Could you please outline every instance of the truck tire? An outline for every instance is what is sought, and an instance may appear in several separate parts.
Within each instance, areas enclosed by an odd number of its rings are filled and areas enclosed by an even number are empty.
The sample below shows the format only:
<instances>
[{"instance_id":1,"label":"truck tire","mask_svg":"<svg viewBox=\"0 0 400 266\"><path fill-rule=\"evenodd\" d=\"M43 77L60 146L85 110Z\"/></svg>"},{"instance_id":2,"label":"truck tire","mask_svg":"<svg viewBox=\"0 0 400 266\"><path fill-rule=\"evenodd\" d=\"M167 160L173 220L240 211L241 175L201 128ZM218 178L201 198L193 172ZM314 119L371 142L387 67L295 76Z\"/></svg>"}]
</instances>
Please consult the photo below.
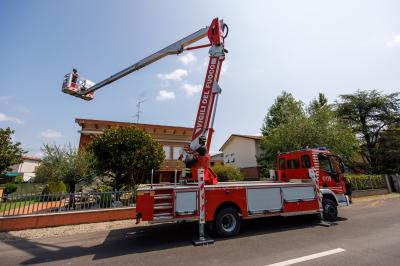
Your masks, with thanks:
<instances>
[{"instance_id":1,"label":"truck tire","mask_svg":"<svg viewBox=\"0 0 400 266\"><path fill-rule=\"evenodd\" d=\"M324 220L331 221L333 221L337 219L338 212L337 207L334 201L330 199L323 199L323 214Z\"/></svg>"},{"instance_id":2,"label":"truck tire","mask_svg":"<svg viewBox=\"0 0 400 266\"><path fill-rule=\"evenodd\" d=\"M241 226L241 219L237 212L234 208L228 207L230 208L225 208L219 211L216 217L215 221L215 225L214 227L217 234L222 237L228 237L236 235L239 233Z\"/></svg>"}]
</instances>

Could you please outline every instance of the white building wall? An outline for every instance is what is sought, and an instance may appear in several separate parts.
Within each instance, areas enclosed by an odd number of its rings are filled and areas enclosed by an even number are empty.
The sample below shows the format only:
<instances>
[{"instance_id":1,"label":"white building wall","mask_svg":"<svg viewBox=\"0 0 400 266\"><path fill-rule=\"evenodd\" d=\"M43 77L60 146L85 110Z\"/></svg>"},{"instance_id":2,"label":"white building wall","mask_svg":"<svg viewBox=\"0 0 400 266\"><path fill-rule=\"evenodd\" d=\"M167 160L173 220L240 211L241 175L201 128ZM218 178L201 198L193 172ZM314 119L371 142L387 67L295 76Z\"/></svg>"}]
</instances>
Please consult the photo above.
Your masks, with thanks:
<instances>
[{"instance_id":1,"label":"white building wall","mask_svg":"<svg viewBox=\"0 0 400 266\"><path fill-rule=\"evenodd\" d=\"M256 167L257 163L255 155L256 155L256 149L255 140L246 138L238 137L233 137L231 141L225 145L223 150L224 156L224 163L229 164L233 164L240 168L251 167Z\"/></svg>"},{"instance_id":2,"label":"white building wall","mask_svg":"<svg viewBox=\"0 0 400 266\"><path fill-rule=\"evenodd\" d=\"M35 172L36 167L40 164L39 163L38 161L28 160L25 159L23 163L20 166L19 172L26 173L31 173Z\"/></svg>"},{"instance_id":3,"label":"white building wall","mask_svg":"<svg viewBox=\"0 0 400 266\"><path fill-rule=\"evenodd\" d=\"M40 163L39 161L35 160L24 159L24 160L22 163L15 165L12 166L10 172L14 173L18 173L23 176L24 181L28 181L32 178L35 177L35 171L38 166Z\"/></svg>"}]
</instances>

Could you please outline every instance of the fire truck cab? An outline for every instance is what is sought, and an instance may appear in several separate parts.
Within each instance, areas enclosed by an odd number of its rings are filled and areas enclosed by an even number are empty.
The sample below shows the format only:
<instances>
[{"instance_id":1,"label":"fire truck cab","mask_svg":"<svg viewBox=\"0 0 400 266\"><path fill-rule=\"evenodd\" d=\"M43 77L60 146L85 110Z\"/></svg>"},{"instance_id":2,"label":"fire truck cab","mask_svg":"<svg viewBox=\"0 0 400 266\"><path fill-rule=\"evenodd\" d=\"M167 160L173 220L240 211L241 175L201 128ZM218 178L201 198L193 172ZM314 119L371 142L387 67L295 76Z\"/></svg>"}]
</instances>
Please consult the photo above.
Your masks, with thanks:
<instances>
[{"instance_id":1,"label":"fire truck cab","mask_svg":"<svg viewBox=\"0 0 400 266\"><path fill-rule=\"evenodd\" d=\"M309 179L308 169L312 168L317 176L321 193L323 197L323 205L325 218L331 220L337 217L337 207L348 205L348 201L345 195L346 190L345 185L343 180L345 169L341 158L328 150L324 147L313 149L306 149L277 154L277 180L283 182L301 182Z\"/></svg>"}]
</instances>

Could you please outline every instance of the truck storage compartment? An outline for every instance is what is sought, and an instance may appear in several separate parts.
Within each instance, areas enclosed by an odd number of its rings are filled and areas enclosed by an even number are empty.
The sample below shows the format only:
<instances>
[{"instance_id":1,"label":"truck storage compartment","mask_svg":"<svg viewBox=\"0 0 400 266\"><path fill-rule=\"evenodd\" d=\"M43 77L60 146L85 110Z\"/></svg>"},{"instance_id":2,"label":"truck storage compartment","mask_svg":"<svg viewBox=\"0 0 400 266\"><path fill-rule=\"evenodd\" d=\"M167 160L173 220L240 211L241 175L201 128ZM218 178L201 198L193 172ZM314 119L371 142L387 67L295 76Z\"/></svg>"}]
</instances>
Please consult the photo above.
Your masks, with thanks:
<instances>
[{"instance_id":1,"label":"truck storage compartment","mask_svg":"<svg viewBox=\"0 0 400 266\"><path fill-rule=\"evenodd\" d=\"M283 187L282 190L283 198L285 202L290 202L307 201L311 201L317 198L315 193L314 186L307 186L303 187L297 186L299 187Z\"/></svg>"},{"instance_id":2,"label":"truck storage compartment","mask_svg":"<svg viewBox=\"0 0 400 266\"><path fill-rule=\"evenodd\" d=\"M179 216L196 214L197 212L198 200L197 195L197 191L176 191L175 194L175 215Z\"/></svg>"},{"instance_id":3,"label":"truck storage compartment","mask_svg":"<svg viewBox=\"0 0 400 266\"><path fill-rule=\"evenodd\" d=\"M261 214L272 212L280 212L282 209L282 203L281 190L278 186L278 188L250 188L246 190L247 198L247 210L250 215Z\"/></svg>"}]
</instances>

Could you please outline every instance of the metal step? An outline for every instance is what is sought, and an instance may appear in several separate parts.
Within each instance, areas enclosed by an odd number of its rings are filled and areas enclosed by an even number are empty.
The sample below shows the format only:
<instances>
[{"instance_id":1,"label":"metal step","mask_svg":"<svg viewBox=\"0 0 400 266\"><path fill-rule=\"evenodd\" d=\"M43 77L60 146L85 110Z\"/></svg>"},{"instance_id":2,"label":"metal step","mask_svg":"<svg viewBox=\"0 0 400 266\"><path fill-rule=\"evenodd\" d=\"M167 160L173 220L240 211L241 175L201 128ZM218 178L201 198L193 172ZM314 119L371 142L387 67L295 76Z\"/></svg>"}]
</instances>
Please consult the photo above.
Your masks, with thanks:
<instances>
[{"instance_id":1,"label":"metal step","mask_svg":"<svg viewBox=\"0 0 400 266\"><path fill-rule=\"evenodd\" d=\"M170 194L156 194L154 197L155 200L160 199L172 199L172 195Z\"/></svg>"},{"instance_id":2,"label":"metal step","mask_svg":"<svg viewBox=\"0 0 400 266\"><path fill-rule=\"evenodd\" d=\"M172 213L170 212L165 212L161 213L155 213L153 216L153 220L168 220L173 218Z\"/></svg>"},{"instance_id":3,"label":"metal step","mask_svg":"<svg viewBox=\"0 0 400 266\"><path fill-rule=\"evenodd\" d=\"M156 207L163 206L167 206L172 207L172 203L170 202L163 202L161 203L155 203L154 206Z\"/></svg>"},{"instance_id":4,"label":"metal step","mask_svg":"<svg viewBox=\"0 0 400 266\"><path fill-rule=\"evenodd\" d=\"M154 205L154 210L167 209L171 209L172 207L172 203L157 203L155 204Z\"/></svg>"},{"instance_id":5,"label":"metal step","mask_svg":"<svg viewBox=\"0 0 400 266\"><path fill-rule=\"evenodd\" d=\"M173 216L171 215L169 216L164 216L154 217L152 222L151 220L150 223L165 221L171 221L173 220Z\"/></svg>"}]
</instances>

